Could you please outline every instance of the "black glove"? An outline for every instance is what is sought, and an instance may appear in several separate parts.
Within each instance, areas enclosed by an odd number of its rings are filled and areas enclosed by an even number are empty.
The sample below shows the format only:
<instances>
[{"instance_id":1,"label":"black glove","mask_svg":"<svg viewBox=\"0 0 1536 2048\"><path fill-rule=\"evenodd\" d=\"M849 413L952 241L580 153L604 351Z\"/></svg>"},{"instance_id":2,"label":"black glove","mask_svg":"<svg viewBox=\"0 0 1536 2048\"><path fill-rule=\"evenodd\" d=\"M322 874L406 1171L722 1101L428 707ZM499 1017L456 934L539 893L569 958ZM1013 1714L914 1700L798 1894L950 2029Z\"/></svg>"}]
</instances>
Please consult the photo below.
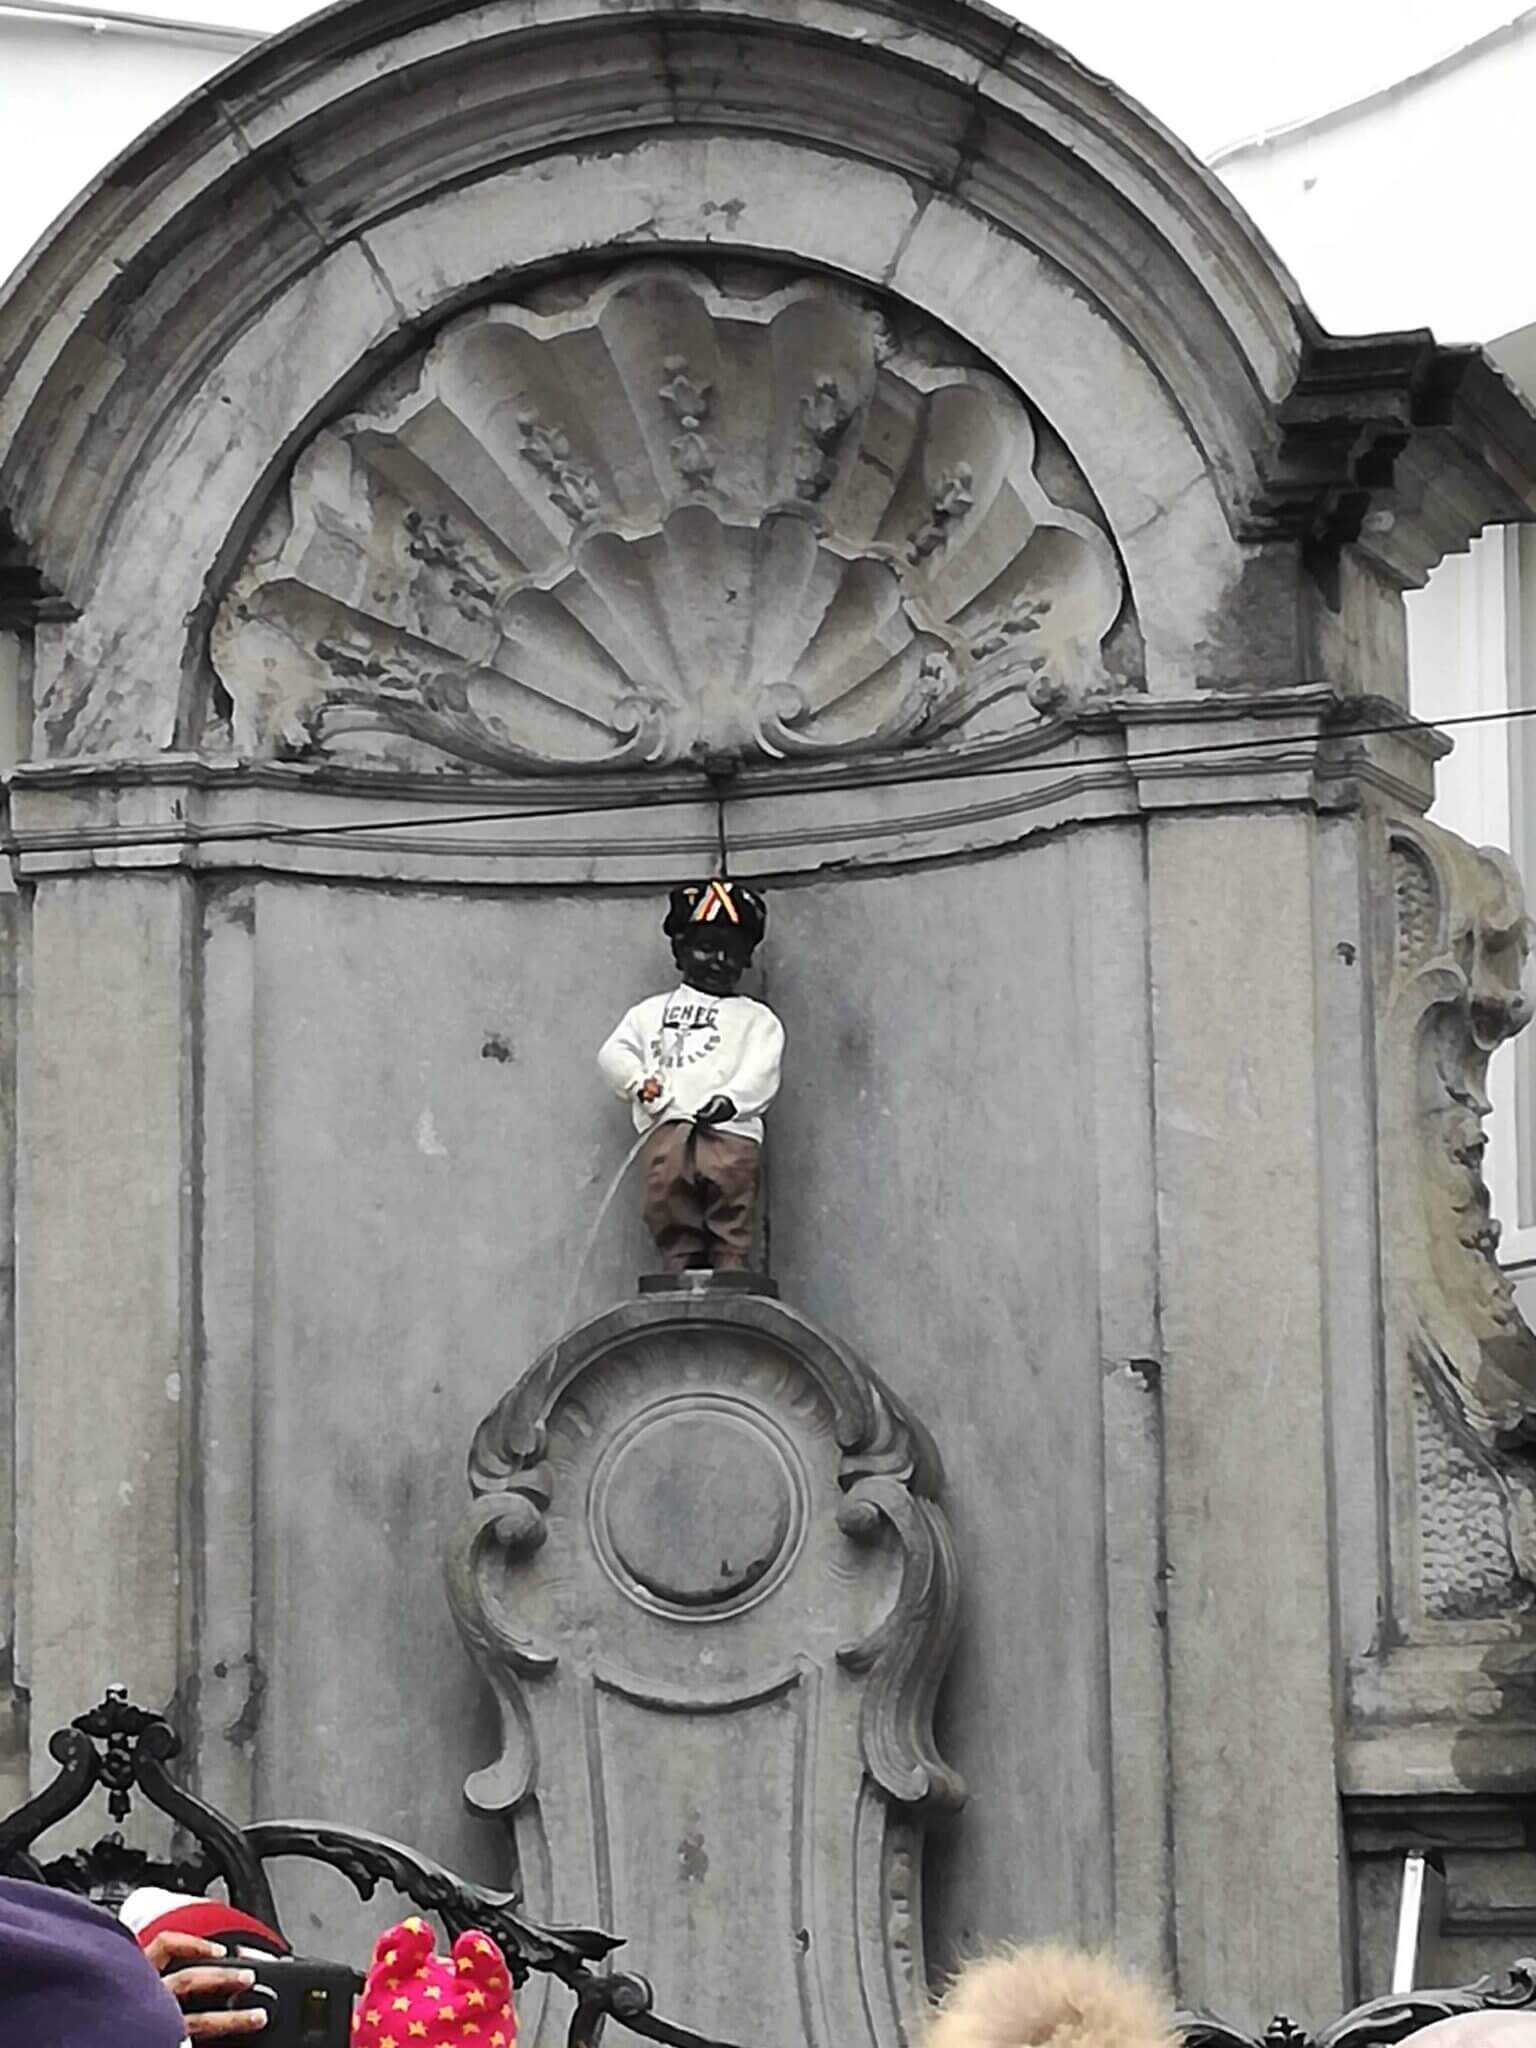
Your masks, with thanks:
<instances>
[{"instance_id":1,"label":"black glove","mask_svg":"<svg viewBox=\"0 0 1536 2048\"><path fill-rule=\"evenodd\" d=\"M722 1094L711 1098L697 1113L695 1120L699 1126L710 1127L734 1120L737 1114L736 1106L730 1098Z\"/></svg>"}]
</instances>

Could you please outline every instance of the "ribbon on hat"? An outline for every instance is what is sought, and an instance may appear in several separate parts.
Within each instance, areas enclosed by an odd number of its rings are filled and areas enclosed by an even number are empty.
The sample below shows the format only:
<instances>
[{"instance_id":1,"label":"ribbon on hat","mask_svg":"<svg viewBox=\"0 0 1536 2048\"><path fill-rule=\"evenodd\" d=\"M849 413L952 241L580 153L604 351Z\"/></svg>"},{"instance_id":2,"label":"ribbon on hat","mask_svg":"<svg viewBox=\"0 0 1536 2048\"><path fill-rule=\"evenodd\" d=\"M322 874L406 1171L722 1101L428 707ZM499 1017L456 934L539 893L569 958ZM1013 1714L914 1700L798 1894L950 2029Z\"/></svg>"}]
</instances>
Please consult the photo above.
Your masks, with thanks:
<instances>
[{"instance_id":1,"label":"ribbon on hat","mask_svg":"<svg viewBox=\"0 0 1536 2048\"><path fill-rule=\"evenodd\" d=\"M690 922L696 923L713 922L722 911L732 924L739 925L741 920L730 883L716 878L708 883L693 910Z\"/></svg>"}]
</instances>

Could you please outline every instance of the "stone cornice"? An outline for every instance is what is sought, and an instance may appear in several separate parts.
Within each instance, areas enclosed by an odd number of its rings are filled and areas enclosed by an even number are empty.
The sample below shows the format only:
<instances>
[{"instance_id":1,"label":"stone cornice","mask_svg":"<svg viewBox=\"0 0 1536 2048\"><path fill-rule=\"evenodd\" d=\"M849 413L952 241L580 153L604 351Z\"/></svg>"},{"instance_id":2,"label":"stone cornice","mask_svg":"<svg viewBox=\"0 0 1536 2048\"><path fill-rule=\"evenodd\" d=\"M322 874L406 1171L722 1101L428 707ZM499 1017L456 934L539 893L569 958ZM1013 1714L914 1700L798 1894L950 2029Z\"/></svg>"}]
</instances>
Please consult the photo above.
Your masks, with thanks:
<instances>
[{"instance_id":1,"label":"stone cornice","mask_svg":"<svg viewBox=\"0 0 1536 2048\"><path fill-rule=\"evenodd\" d=\"M1523 520L1536 514L1536 417L1520 394L1479 348L1439 346L1423 331L1343 338L1309 331L1294 387L1279 408L1280 441L1254 509L1254 535L1284 534L1320 554L1354 544L1404 586L1418 586L1444 554L1463 549L1484 523Z\"/></svg>"},{"instance_id":2,"label":"stone cornice","mask_svg":"<svg viewBox=\"0 0 1536 2048\"><path fill-rule=\"evenodd\" d=\"M19 880L120 869L250 871L355 882L471 887L657 886L714 857L719 839L716 799L703 776L683 774L440 782L371 776L339 769L173 757L145 764L101 760L22 765L9 778L7 847ZM1374 800L1414 811L1428 804L1430 766L1446 743L1390 706L1303 687L1279 698L1198 697L1171 704L1135 699L1091 707L1008 750L977 749L938 766L912 754L853 765L752 769L727 786L727 816L734 871L789 880L823 871L905 867L997 851L1051 830L1178 809L1227 810L1256 806L1348 811Z\"/></svg>"},{"instance_id":3,"label":"stone cornice","mask_svg":"<svg viewBox=\"0 0 1536 2048\"><path fill-rule=\"evenodd\" d=\"M47 582L28 549L20 541L8 516L0 508L0 630L28 629L39 624L73 617L73 609Z\"/></svg>"}]
</instances>

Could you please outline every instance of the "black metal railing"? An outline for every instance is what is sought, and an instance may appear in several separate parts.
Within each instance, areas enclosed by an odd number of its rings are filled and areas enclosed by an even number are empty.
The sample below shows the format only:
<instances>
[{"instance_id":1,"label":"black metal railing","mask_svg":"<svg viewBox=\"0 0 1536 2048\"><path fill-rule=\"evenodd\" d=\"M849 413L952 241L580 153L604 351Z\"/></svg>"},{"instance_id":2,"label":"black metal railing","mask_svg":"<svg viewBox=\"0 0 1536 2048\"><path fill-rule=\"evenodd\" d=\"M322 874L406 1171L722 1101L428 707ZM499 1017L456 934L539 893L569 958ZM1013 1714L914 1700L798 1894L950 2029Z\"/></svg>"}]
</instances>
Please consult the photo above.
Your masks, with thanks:
<instances>
[{"instance_id":1,"label":"black metal railing","mask_svg":"<svg viewBox=\"0 0 1536 2048\"><path fill-rule=\"evenodd\" d=\"M1390 2048L1424 2027L1454 2016L1473 2012L1530 2010L1536 2003L1536 1959L1526 1957L1513 1962L1501 1980L1486 1976L1468 1985L1449 1989L1419 1989L1381 1996L1360 2005L1315 2034L1283 2014L1275 2017L1262 2035L1249 2035L1202 2010L1180 2012L1178 2023L1187 2048Z\"/></svg>"},{"instance_id":2,"label":"black metal railing","mask_svg":"<svg viewBox=\"0 0 1536 2048\"><path fill-rule=\"evenodd\" d=\"M364 1831L307 1820L238 1824L179 1785L168 1768L181 1752L180 1737L164 1716L131 1703L123 1689L113 1687L99 1705L53 1735L48 1749L60 1768L51 1785L0 1822L0 1875L26 1877L115 1907L135 1888L151 1885L200 1896L221 1884L231 1903L282 1932L266 1864L287 1857L339 1871L366 1901L385 1883L440 1922L449 1938L476 1927L498 1941L517 1987L537 1970L567 1986L576 2001L568 2032L568 2048L595 2048L608 2020L667 2048L730 2048L655 2014L651 1986L644 1977L608 1967L621 1938L595 1929L541 1926L521 1913L519 1895L479 1886L401 1843ZM1205 2011L1188 2009L1177 2016L1185 2048L1390 2048L1435 2021L1470 2012L1536 2010L1536 1959L1520 1958L1500 1980L1488 1977L1458 1988L1416 1990L1369 2000L1316 2033L1278 2015L1262 2035L1249 2035ZM96 1791L103 1791L115 1827L90 1847L41 1862L31 1852L42 1835L78 1811ZM135 1793L174 1822L191 1847L159 1859L125 1841L120 1824L129 1818Z\"/></svg>"},{"instance_id":3,"label":"black metal railing","mask_svg":"<svg viewBox=\"0 0 1536 2048\"><path fill-rule=\"evenodd\" d=\"M270 1821L241 1826L179 1785L168 1768L181 1752L181 1738L164 1716L131 1703L123 1688L111 1688L99 1705L54 1734L48 1747L60 1770L46 1789L0 1822L0 1875L31 1879L115 1906L137 1887L150 1885L199 1896L222 1884L230 1903L282 1932L266 1864L292 1857L331 1868L346 1878L365 1901L384 1883L439 1920L450 1939L475 1927L499 1942L516 1987L537 1970L560 1980L576 1999L568 2033L569 2048L595 2048L609 2019L666 2048L728 2048L654 2013L652 1988L645 1978L608 1967L621 1938L595 1929L541 1926L519 1911L519 1895L478 1886L404 1845L373 1833L315 1821ZM42 1862L31 1851L47 1831L76 1813L97 1790L105 1792L110 1817L119 1824L129 1819L135 1793L172 1820L192 1846L161 1859L129 1844L118 1825L91 1846Z\"/></svg>"}]
</instances>

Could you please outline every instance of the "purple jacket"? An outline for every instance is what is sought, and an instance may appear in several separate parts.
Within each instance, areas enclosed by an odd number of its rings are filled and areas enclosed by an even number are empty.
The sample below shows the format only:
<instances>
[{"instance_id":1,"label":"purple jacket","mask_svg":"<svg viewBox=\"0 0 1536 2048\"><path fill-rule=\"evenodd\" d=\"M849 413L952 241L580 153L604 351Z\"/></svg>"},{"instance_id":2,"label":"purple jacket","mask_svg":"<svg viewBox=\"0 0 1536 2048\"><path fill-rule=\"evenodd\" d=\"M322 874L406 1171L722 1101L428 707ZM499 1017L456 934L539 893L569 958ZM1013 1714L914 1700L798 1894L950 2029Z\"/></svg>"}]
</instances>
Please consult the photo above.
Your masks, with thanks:
<instances>
[{"instance_id":1,"label":"purple jacket","mask_svg":"<svg viewBox=\"0 0 1536 2048\"><path fill-rule=\"evenodd\" d=\"M185 2034L180 2012L125 1928L96 1908L72 1896L30 1883L0 1879L0 2043L6 2048L180 2048Z\"/></svg>"}]
</instances>

